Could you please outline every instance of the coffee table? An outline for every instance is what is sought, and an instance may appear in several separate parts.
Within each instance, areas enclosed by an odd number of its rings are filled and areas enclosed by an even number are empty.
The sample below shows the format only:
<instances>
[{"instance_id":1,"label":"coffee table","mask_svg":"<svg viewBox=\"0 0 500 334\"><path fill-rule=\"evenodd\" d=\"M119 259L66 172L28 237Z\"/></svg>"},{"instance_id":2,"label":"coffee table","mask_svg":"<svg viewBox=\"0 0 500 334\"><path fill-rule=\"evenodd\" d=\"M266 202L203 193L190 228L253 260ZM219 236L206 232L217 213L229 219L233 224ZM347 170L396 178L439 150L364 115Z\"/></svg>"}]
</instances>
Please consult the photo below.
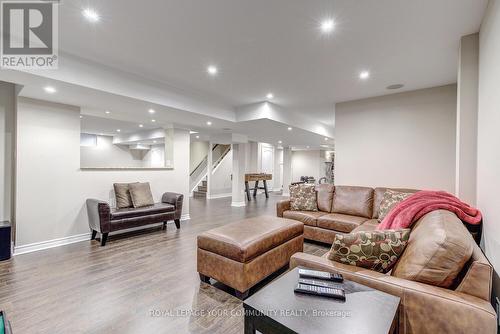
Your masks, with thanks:
<instances>
[{"instance_id":1,"label":"coffee table","mask_svg":"<svg viewBox=\"0 0 500 334\"><path fill-rule=\"evenodd\" d=\"M329 298L293 293L298 279L298 268L294 268L265 287L244 301L245 319L245 334L260 332L264 334L273 333L356 333L386 334L394 331L397 325L397 318L400 298L388 294L357 283L345 280L342 284L345 290L346 296L345 302Z\"/></svg>"}]
</instances>

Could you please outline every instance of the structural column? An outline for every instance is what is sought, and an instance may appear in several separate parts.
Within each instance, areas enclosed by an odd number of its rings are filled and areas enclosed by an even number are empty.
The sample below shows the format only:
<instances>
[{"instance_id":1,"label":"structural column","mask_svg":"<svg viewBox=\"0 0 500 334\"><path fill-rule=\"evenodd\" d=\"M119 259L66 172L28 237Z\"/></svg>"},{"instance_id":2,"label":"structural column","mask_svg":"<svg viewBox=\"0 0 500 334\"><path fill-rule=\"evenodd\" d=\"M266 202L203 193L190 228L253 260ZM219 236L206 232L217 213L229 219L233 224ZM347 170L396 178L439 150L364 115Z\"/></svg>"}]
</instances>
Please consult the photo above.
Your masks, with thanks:
<instances>
[{"instance_id":1,"label":"structural column","mask_svg":"<svg viewBox=\"0 0 500 334\"><path fill-rule=\"evenodd\" d=\"M460 44L459 59L457 90L457 120L456 143L456 173L455 192L457 197L474 206L476 202L477 158L477 137L478 115L478 93L479 71L479 33L474 34L462 37Z\"/></svg>"},{"instance_id":2,"label":"structural column","mask_svg":"<svg viewBox=\"0 0 500 334\"><path fill-rule=\"evenodd\" d=\"M284 147L283 150L283 196L288 196L290 195L289 191L289 187L292 181L292 151L290 147Z\"/></svg>"},{"instance_id":3,"label":"structural column","mask_svg":"<svg viewBox=\"0 0 500 334\"><path fill-rule=\"evenodd\" d=\"M232 201L231 206L236 207L241 207L246 205L245 198L244 190L244 185L246 169L246 165L247 149L249 144L233 144L232 147L233 154L232 175Z\"/></svg>"}]
</instances>

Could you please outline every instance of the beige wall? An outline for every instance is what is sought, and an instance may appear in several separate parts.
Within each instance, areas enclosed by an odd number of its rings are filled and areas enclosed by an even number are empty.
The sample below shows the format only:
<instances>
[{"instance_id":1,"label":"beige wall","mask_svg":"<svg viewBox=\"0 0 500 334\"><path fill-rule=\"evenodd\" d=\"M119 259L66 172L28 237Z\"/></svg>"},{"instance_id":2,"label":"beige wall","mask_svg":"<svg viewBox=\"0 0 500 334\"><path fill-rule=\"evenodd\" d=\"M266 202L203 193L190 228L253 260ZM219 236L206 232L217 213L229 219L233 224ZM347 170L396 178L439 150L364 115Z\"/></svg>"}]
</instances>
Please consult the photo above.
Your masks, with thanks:
<instances>
[{"instance_id":1,"label":"beige wall","mask_svg":"<svg viewBox=\"0 0 500 334\"><path fill-rule=\"evenodd\" d=\"M444 86L336 104L336 150L335 183L339 185L351 185L405 187L424 189L441 189L454 193L455 181L455 141L456 119L456 85Z\"/></svg>"},{"instance_id":2,"label":"beige wall","mask_svg":"<svg viewBox=\"0 0 500 334\"><path fill-rule=\"evenodd\" d=\"M484 247L487 256L494 266L497 272L500 270L500 202L499 198L500 180L500 50L500 0L490 0L488 11L481 28L480 37L479 81L478 128L477 189L477 205L484 215L484 235L483 239Z\"/></svg>"},{"instance_id":3,"label":"beige wall","mask_svg":"<svg viewBox=\"0 0 500 334\"><path fill-rule=\"evenodd\" d=\"M80 171L80 129L79 108L35 100L19 99L18 108L17 141L17 195L16 199L17 233L17 247L62 238L81 235L89 232L85 201L88 197L111 201L113 199L112 186L113 182L150 182L154 198L158 202L163 192L169 191L183 193L185 197L183 214L189 213L189 132L184 130L174 130L174 170L102 170Z\"/></svg>"},{"instance_id":4,"label":"beige wall","mask_svg":"<svg viewBox=\"0 0 500 334\"><path fill-rule=\"evenodd\" d=\"M457 94L457 119L456 142L456 172L455 191L457 196L464 201L472 205L476 204L477 131L478 87L479 55L479 33L474 34L462 37L460 44L458 73Z\"/></svg>"}]
</instances>

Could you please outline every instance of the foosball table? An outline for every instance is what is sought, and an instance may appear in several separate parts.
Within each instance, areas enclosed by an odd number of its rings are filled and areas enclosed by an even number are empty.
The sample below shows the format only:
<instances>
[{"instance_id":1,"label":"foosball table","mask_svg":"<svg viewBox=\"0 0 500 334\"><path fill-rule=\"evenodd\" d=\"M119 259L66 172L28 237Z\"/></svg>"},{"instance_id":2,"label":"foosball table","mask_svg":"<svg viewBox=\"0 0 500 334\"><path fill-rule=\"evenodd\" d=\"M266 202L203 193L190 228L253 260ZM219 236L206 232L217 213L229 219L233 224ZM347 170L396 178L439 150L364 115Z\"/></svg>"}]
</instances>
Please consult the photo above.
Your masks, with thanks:
<instances>
[{"instance_id":1,"label":"foosball table","mask_svg":"<svg viewBox=\"0 0 500 334\"><path fill-rule=\"evenodd\" d=\"M269 198L267 186L267 182L268 180L272 180L272 174L258 173L251 173L249 174L245 174L245 190L247 197L248 201L251 201L250 192L252 189L253 191L253 197L256 197L258 189L264 189L266 198ZM249 188L249 182L255 182L253 188ZM262 181L263 183L263 187L259 187L259 182Z\"/></svg>"}]
</instances>

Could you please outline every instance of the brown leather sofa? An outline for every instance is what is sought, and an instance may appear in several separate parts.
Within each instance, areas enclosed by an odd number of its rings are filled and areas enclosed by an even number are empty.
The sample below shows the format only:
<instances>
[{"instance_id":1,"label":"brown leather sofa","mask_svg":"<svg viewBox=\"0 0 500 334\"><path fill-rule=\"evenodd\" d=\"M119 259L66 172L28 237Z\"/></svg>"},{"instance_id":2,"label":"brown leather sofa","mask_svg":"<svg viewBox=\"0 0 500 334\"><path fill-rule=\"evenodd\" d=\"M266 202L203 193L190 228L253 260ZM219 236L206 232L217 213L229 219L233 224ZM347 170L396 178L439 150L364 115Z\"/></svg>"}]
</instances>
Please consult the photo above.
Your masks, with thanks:
<instances>
[{"instance_id":1,"label":"brown leather sofa","mask_svg":"<svg viewBox=\"0 0 500 334\"><path fill-rule=\"evenodd\" d=\"M354 230L363 226L363 229L375 228L378 224L378 214L379 208L383 195L387 188L374 188L351 186L335 186L328 184L321 184L316 187L317 195L318 211L294 211L290 210L290 200L284 200L277 203L277 216L300 221L304 224L304 238L330 244L333 243L336 233L349 233ZM408 189L398 189L390 188L394 190L400 190L410 192L415 192L418 190Z\"/></svg>"},{"instance_id":2,"label":"brown leather sofa","mask_svg":"<svg viewBox=\"0 0 500 334\"><path fill-rule=\"evenodd\" d=\"M92 231L92 240L96 238L97 232L101 233L101 246L105 246L109 232L163 222L164 229L167 221L174 220L177 229L180 229L180 220L182 212L183 194L167 192L163 194L161 202L150 206L135 208L125 208L119 209L110 207L109 203L95 199L86 199L89 222L89 226Z\"/></svg>"},{"instance_id":3,"label":"brown leather sofa","mask_svg":"<svg viewBox=\"0 0 500 334\"><path fill-rule=\"evenodd\" d=\"M403 334L418 333L497 333L496 315L491 303L491 293L493 268L475 242L472 236L455 214L441 209L424 215L412 228L409 241L404 251L391 271L387 274L328 260L328 253L321 257L303 253L297 253L292 256L290 263L291 268L299 266L332 272L339 272L347 279L399 297L401 301L398 317L398 332ZM351 231L370 231L375 229L378 223L376 219L379 205L385 188L372 189L361 187L337 187L322 185L318 190L318 206L326 209L332 202L330 213L323 211L310 213L305 212L294 214L286 209L290 206L287 201L278 204L278 215L295 218L304 222L305 231L309 229L308 238L331 243L336 233L343 233Z\"/></svg>"}]
</instances>

